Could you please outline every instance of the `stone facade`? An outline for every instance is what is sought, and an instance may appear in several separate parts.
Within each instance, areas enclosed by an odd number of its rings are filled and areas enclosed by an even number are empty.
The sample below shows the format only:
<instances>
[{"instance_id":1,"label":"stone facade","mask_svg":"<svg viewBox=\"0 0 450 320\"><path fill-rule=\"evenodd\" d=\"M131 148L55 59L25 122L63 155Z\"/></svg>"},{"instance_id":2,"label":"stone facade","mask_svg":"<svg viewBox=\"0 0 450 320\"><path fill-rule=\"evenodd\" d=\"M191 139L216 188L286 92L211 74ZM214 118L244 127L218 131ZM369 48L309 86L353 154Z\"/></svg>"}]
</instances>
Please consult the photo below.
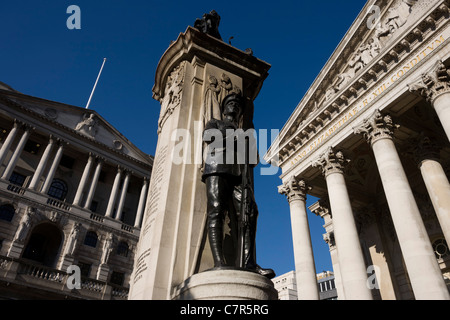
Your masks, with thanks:
<instances>
[{"instance_id":1,"label":"stone facade","mask_svg":"<svg viewBox=\"0 0 450 320\"><path fill-rule=\"evenodd\" d=\"M126 299L136 246L138 241L153 158L141 151L94 111L29 96L18 92L5 85L0 84L0 126L1 130L0 163L0 298L8 299ZM80 288L69 289L68 284L74 265L80 268Z\"/></svg>"},{"instance_id":2,"label":"stone facade","mask_svg":"<svg viewBox=\"0 0 450 320\"><path fill-rule=\"evenodd\" d=\"M369 0L301 102L294 111L278 137L265 156L265 160L282 167L280 193L286 194L290 203L297 279L311 278L315 273L310 243L307 239L305 207L307 194L319 198L318 202L308 208L324 219L326 233L323 238L329 245L339 299L449 299L450 254L448 250L450 211L450 193L448 165L450 161L450 106L448 88L450 71L450 43L449 2L441 0L406 1ZM305 299L317 299L317 290L308 285L300 285L298 281L298 293ZM374 5L381 9L379 24L371 26L369 20ZM296 185L309 185L308 189L291 187ZM302 234L303 241L295 240Z\"/></svg>"}]
</instances>

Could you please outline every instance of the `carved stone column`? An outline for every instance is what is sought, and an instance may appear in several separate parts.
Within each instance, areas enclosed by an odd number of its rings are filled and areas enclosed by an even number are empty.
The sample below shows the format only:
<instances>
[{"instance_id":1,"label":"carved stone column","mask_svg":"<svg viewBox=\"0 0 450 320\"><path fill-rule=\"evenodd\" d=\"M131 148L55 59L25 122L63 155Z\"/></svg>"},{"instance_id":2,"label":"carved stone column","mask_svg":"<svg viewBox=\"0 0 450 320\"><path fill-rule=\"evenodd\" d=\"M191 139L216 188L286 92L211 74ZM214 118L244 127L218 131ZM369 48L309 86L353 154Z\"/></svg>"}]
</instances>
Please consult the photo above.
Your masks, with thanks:
<instances>
[{"instance_id":1,"label":"carved stone column","mask_svg":"<svg viewBox=\"0 0 450 320\"><path fill-rule=\"evenodd\" d=\"M112 218L114 206L115 205L120 182L123 170L120 166L118 166L116 175L111 192L105 216L108 217Z\"/></svg>"},{"instance_id":2,"label":"carved stone column","mask_svg":"<svg viewBox=\"0 0 450 320\"><path fill-rule=\"evenodd\" d=\"M84 190L94 162L94 155L91 153L89 153L89 157L86 165L79 183L76 194L74 198L73 204L77 206L79 206L81 202L81 198Z\"/></svg>"},{"instance_id":3,"label":"carved stone column","mask_svg":"<svg viewBox=\"0 0 450 320\"><path fill-rule=\"evenodd\" d=\"M63 155L64 147L66 143L62 140L58 140L58 149L56 153L55 157L48 173L42 189L41 192L45 194L48 192L51 185L57 169L59 165L59 163Z\"/></svg>"},{"instance_id":4,"label":"carved stone column","mask_svg":"<svg viewBox=\"0 0 450 320\"><path fill-rule=\"evenodd\" d=\"M89 209L91 205L91 203L95 193L102 167L105 159L100 157L97 157L97 162L96 166L92 180L89 190L84 206L85 209Z\"/></svg>"},{"instance_id":5,"label":"carved stone column","mask_svg":"<svg viewBox=\"0 0 450 320\"><path fill-rule=\"evenodd\" d=\"M338 252L341 277L345 298L349 300L373 300L372 294L367 284L367 273L359 238L357 231L352 209L343 173L344 166L348 162L341 151L335 152L331 147L312 165L321 167L326 180L331 211L333 212L333 223L335 239Z\"/></svg>"},{"instance_id":6,"label":"carved stone column","mask_svg":"<svg viewBox=\"0 0 450 320\"><path fill-rule=\"evenodd\" d=\"M297 180L294 176L283 185L279 187L279 193L286 195L290 206L292 234L296 274L298 300L319 300L319 296L314 259L309 227L306 208L306 195L309 188L304 180Z\"/></svg>"},{"instance_id":7,"label":"carved stone column","mask_svg":"<svg viewBox=\"0 0 450 320\"><path fill-rule=\"evenodd\" d=\"M37 190L38 184L42 176L44 170L50 157L50 154L53 148L55 141L55 140L51 135L49 141L49 142L42 156L35 172L29 186L29 189L33 190Z\"/></svg>"},{"instance_id":8,"label":"carved stone column","mask_svg":"<svg viewBox=\"0 0 450 320\"><path fill-rule=\"evenodd\" d=\"M450 139L450 72L443 63L442 61L438 61L429 71L423 74L420 78L416 80L408 86L410 91L417 93L423 97L432 105L436 112L449 139Z\"/></svg>"},{"instance_id":9,"label":"carved stone column","mask_svg":"<svg viewBox=\"0 0 450 320\"><path fill-rule=\"evenodd\" d=\"M138 207L136 214L135 224L134 227L139 228L140 228L143 216L145 204L148 188L149 179L146 177L144 177Z\"/></svg>"},{"instance_id":10,"label":"carved stone column","mask_svg":"<svg viewBox=\"0 0 450 320\"><path fill-rule=\"evenodd\" d=\"M414 293L416 299L450 299L450 297L435 257L431 244L410 186L392 138L393 132L396 127L389 115L384 116L377 110L358 127L353 129L356 134L363 134L373 150L394 225Z\"/></svg>"},{"instance_id":11,"label":"carved stone column","mask_svg":"<svg viewBox=\"0 0 450 320\"><path fill-rule=\"evenodd\" d=\"M0 165L4 163L3 162L10 149L11 145L15 138L19 129L20 125L19 121L15 120L14 121L13 128L12 128L7 137L3 143L2 146L0 150Z\"/></svg>"},{"instance_id":12,"label":"carved stone column","mask_svg":"<svg viewBox=\"0 0 450 320\"><path fill-rule=\"evenodd\" d=\"M450 242L450 184L443 168L439 160L440 156L439 151L439 146L431 139L422 135L415 147L415 157L425 183L429 196L431 200L445 238L448 244Z\"/></svg>"},{"instance_id":13,"label":"carved stone column","mask_svg":"<svg viewBox=\"0 0 450 320\"><path fill-rule=\"evenodd\" d=\"M7 166L1 178L6 180L10 180L9 179L17 163L25 145L28 140L29 136L34 128L33 128L28 125L24 125L24 132Z\"/></svg>"},{"instance_id":14,"label":"carved stone column","mask_svg":"<svg viewBox=\"0 0 450 320\"><path fill-rule=\"evenodd\" d=\"M124 203L125 203L126 196L128 189L129 182L131 174L131 172L127 171L126 170L125 177L123 183L122 189L117 208L116 216L115 218L116 220L120 220L122 219Z\"/></svg>"}]
</instances>

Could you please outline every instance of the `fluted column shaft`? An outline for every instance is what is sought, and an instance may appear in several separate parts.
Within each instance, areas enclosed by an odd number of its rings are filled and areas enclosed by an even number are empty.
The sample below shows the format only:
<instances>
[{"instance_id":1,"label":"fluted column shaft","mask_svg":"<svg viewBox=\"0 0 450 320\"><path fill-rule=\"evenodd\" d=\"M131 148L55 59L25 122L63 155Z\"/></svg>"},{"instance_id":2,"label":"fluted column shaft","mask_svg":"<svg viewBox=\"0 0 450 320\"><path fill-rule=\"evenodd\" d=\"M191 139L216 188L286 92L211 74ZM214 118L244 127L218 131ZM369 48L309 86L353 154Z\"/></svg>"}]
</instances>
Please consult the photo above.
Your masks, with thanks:
<instances>
[{"instance_id":1,"label":"fluted column shaft","mask_svg":"<svg viewBox=\"0 0 450 320\"><path fill-rule=\"evenodd\" d=\"M41 191L42 193L47 194L49 190L52 183L61 159L63 155L64 147L65 143L61 140L57 143L59 143L58 149L56 153L55 157L48 173L43 187Z\"/></svg>"},{"instance_id":2,"label":"fluted column shaft","mask_svg":"<svg viewBox=\"0 0 450 320\"><path fill-rule=\"evenodd\" d=\"M87 163L85 167L80 181L77 190L73 203L74 205L78 206L80 205L82 196L88 179L93 165L94 159L94 158L93 154L89 153L89 157Z\"/></svg>"},{"instance_id":3,"label":"fluted column shaft","mask_svg":"<svg viewBox=\"0 0 450 320\"><path fill-rule=\"evenodd\" d=\"M110 196L105 216L111 218L113 214L114 206L116 201L117 195L119 188L122 172L122 168L118 167L117 171L113 185Z\"/></svg>"},{"instance_id":4,"label":"fluted column shaft","mask_svg":"<svg viewBox=\"0 0 450 320\"><path fill-rule=\"evenodd\" d=\"M131 173L127 171L125 175L124 182L123 181L122 191L120 196L119 201L117 208L116 216L116 220L121 220L122 218L123 213L123 209L125 201L129 183L129 178L130 180Z\"/></svg>"},{"instance_id":5,"label":"fluted column shaft","mask_svg":"<svg viewBox=\"0 0 450 320\"><path fill-rule=\"evenodd\" d=\"M27 125L26 125L24 129L25 130L8 164L2 176L2 179L9 180L10 177L12 173L16 166L25 145L31 133L32 129L32 128Z\"/></svg>"},{"instance_id":6,"label":"fluted column shaft","mask_svg":"<svg viewBox=\"0 0 450 320\"><path fill-rule=\"evenodd\" d=\"M12 144L16 136L19 129L19 123L18 121L14 121L13 127L9 133L7 137L3 143L1 148L0 151L0 165L2 164L5 159Z\"/></svg>"},{"instance_id":7,"label":"fluted column shaft","mask_svg":"<svg viewBox=\"0 0 450 320\"><path fill-rule=\"evenodd\" d=\"M319 295L317 283L315 266L306 207L306 193L309 188L304 180L299 181L293 176L289 181L279 188L279 193L284 194L287 196L290 207L291 223L293 243L296 275L298 300L319 300Z\"/></svg>"},{"instance_id":8,"label":"fluted column shaft","mask_svg":"<svg viewBox=\"0 0 450 320\"><path fill-rule=\"evenodd\" d=\"M143 216L145 207L146 197L148 189L148 178L144 178L143 180L143 184L141 190L138 207L137 209L135 222L134 227L139 228L140 228L142 221Z\"/></svg>"},{"instance_id":9,"label":"fluted column shaft","mask_svg":"<svg viewBox=\"0 0 450 320\"><path fill-rule=\"evenodd\" d=\"M434 300L450 298L449 294L435 256L426 230L412 191L392 138L393 130L397 127L388 115L384 116L377 110L372 116L365 120L361 126L354 129L355 133L364 135L371 145L376 161L395 229L414 293L416 299L421 300L430 299Z\"/></svg>"},{"instance_id":10,"label":"fluted column shaft","mask_svg":"<svg viewBox=\"0 0 450 320\"><path fill-rule=\"evenodd\" d=\"M33 190L37 190L39 182L45 169L47 165L48 160L49 160L51 152L53 149L54 144L55 140L51 135L47 146L46 147L35 172L29 186L29 189Z\"/></svg>"},{"instance_id":11,"label":"fluted column shaft","mask_svg":"<svg viewBox=\"0 0 450 320\"><path fill-rule=\"evenodd\" d=\"M343 290L345 293L345 298L349 300L373 300L372 294L367 284L367 273L363 255L350 201L345 181L343 170L344 166L347 161L341 151L335 152L330 148L312 165L321 167L326 180L331 211L333 215L333 223L335 240L337 248L342 281Z\"/></svg>"},{"instance_id":12,"label":"fluted column shaft","mask_svg":"<svg viewBox=\"0 0 450 320\"><path fill-rule=\"evenodd\" d=\"M101 158L97 158L97 163L92 180L87 197L84 206L85 209L89 209L91 205L96 189L99 179L104 160Z\"/></svg>"},{"instance_id":13,"label":"fluted column shaft","mask_svg":"<svg viewBox=\"0 0 450 320\"><path fill-rule=\"evenodd\" d=\"M429 137L421 136L417 142L414 154L417 162L434 209L447 243L450 243L450 184L443 168L439 161L440 155L440 147L431 139Z\"/></svg>"}]
</instances>

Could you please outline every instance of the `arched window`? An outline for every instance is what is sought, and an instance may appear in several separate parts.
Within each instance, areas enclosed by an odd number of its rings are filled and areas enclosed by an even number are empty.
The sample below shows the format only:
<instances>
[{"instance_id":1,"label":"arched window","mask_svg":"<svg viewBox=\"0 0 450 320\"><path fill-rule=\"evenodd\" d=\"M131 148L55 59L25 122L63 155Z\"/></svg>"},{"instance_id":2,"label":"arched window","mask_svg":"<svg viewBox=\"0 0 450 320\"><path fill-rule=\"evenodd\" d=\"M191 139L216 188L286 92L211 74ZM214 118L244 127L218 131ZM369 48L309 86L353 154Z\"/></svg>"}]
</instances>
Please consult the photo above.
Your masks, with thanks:
<instances>
[{"instance_id":1,"label":"arched window","mask_svg":"<svg viewBox=\"0 0 450 320\"><path fill-rule=\"evenodd\" d=\"M3 220L8 221L8 222L12 221L13 217L15 213L15 209L12 205L8 204L6 204L0 206L0 219Z\"/></svg>"},{"instance_id":2,"label":"arched window","mask_svg":"<svg viewBox=\"0 0 450 320\"><path fill-rule=\"evenodd\" d=\"M88 246L94 247L95 248L97 244L98 240L98 238L97 234L93 231L88 231L86 234L84 241L84 244Z\"/></svg>"},{"instance_id":3,"label":"arched window","mask_svg":"<svg viewBox=\"0 0 450 320\"><path fill-rule=\"evenodd\" d=\"M53 198L63 201L66 197L68 190L67 184L63 181L59 179L54 179L49 189L48 194L50 196Z\"/></svg>"},{"instance_id":4,"label":"arched window","mask_svg":"<svg viewBox=\"0 0 450 320\"><path fill-rule=\"evenodd\" d=\"M128 257L129 249L128 244L125 242L123 241L119 243L117 247L117 255L123 256L124 257Z\"/></svg>"}]
</instances>

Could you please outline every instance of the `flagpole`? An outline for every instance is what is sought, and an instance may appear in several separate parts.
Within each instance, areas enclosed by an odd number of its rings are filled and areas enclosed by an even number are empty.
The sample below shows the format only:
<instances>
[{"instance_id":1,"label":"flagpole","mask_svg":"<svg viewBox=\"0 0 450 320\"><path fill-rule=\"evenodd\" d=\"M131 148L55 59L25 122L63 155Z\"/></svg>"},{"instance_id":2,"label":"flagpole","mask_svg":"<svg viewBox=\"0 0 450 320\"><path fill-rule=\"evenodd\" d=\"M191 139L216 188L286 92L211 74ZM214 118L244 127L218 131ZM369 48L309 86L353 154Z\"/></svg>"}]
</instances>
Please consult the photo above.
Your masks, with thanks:
<instances>
[{"instance_id":1,"label":"flagpole","mask_svg":"<svg viewBox=\"0 0 450 320\"><path fill-rule=\"evenodd\" d=\"M95 83L92 91L86 106L86 109L88 109L93 95L95 90L101 74L106 61L106 58L104 58L103 61L101 68Z\"/></svg>"}]
</instances>

